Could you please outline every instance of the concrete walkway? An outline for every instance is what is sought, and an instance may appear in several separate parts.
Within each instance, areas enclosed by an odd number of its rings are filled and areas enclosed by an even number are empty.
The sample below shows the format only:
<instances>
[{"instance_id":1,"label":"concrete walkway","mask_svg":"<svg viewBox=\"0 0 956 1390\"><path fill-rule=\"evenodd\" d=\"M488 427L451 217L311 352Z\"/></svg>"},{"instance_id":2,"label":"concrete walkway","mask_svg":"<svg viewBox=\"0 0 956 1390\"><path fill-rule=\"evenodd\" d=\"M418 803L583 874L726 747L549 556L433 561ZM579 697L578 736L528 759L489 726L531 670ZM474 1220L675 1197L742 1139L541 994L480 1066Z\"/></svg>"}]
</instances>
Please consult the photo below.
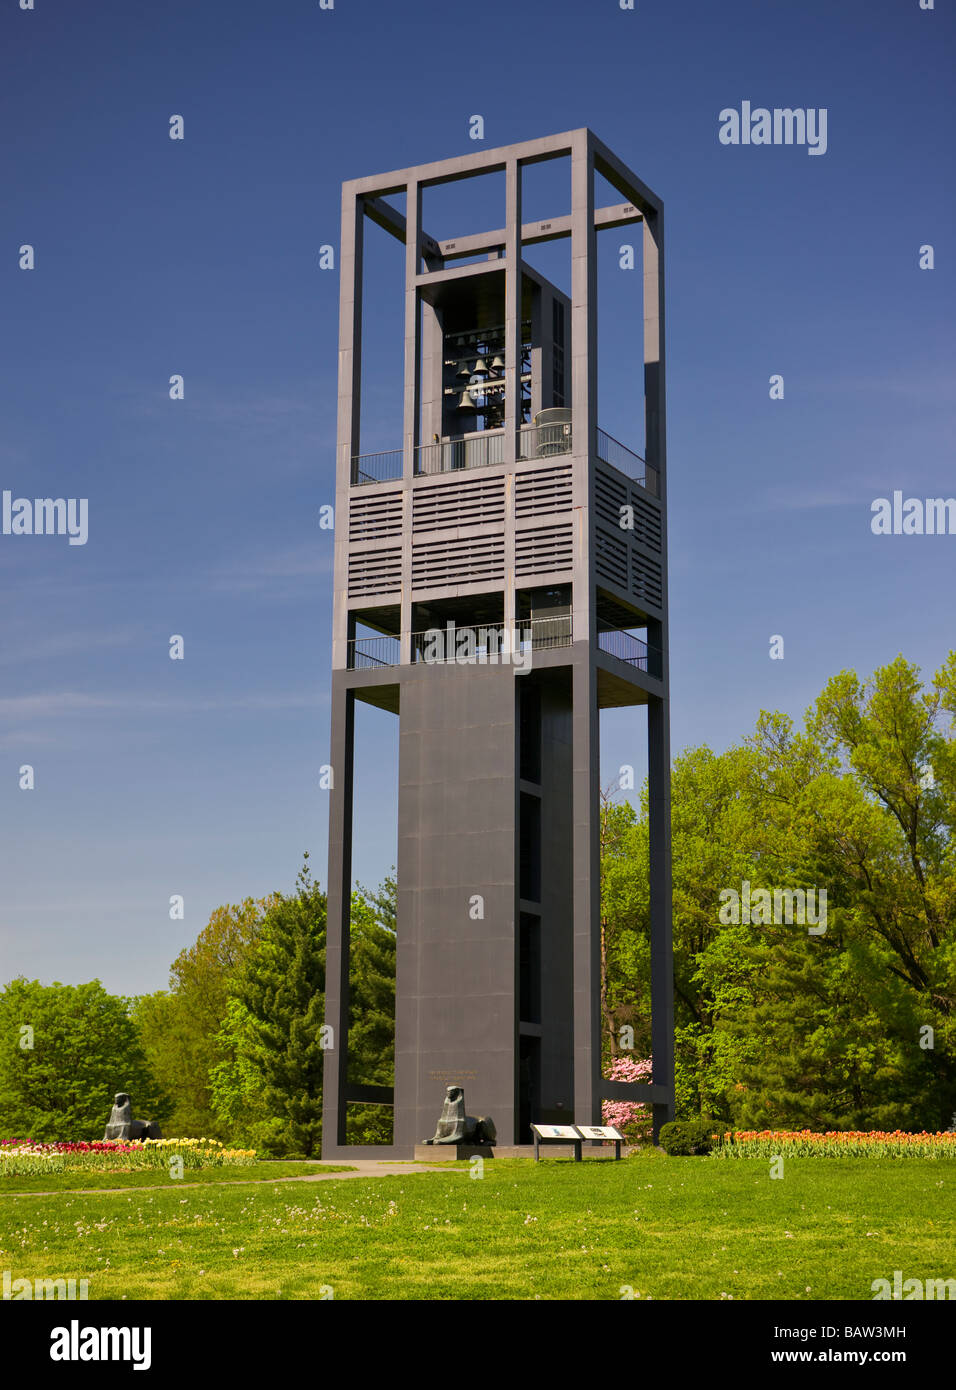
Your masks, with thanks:
<instances>
[{"instance_id":1,"label":"concrete walkway","mask_svg":"<svg viewBox=\"0 0 956 1390\"><path fill-rule=\"evenodd\" d=\"M193 1183L171 1179L177 1189L198 1189L210 1187L236 1187L244 1185L267 1185L290 1182L313 1182L389 1176L401 1176L422 1172L455 1172L468 1173L468 1169L456 1169L448 1163L428 1164L410 1161L357 1160L350 1160L349 1166L353 1171L326 1172L318 1171L314 1173L271 1178L237 1179L218 1182ZM159 1190L160 1184L116 1188L59 1189L50 1191L14 1192L0 1192L0 1197L16 1197L74 1195L103 1195L126 1194ZM318 1170L327 1165L321 1161L314 1161L314 1167ZM334 1166L334 1161L329 1160L328 1166Z\"/></svg>"}]
</instances>

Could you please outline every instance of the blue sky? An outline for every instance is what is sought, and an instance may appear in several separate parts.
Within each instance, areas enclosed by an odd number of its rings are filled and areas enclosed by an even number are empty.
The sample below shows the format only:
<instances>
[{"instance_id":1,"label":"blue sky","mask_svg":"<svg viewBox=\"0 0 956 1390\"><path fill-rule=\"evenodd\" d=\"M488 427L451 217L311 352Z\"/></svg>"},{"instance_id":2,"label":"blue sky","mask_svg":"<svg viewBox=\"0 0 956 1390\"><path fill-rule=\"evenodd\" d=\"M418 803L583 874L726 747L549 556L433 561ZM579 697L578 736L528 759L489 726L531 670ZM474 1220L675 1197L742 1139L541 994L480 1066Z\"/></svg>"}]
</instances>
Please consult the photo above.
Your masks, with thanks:
<instances>
[{"instance_id":1,"label":"blue sky","mask_svg":"<svg viewBox=\"0 0 956 1390\"><path fill-rule=\"evenodd\" d=\"M333 490L338 276L318 269L319 245L337 242L341 180L470 151L469 116L484 115L487 148L589 124L664 200L667 211L668 417L674 750L705 741L719 749L750 731L761 707L800 713L838 668L869 672L901 651L931 673L952 645L956 537L873 537L869 503L899 488L918 496L954 495L952 70L956 27L950 5L923 12L917 0L741 0L727 4L642 0L628 13L614 0L486 0L480 7L426 5L417 0L289 0L41 1L25 13L10 1L1 15L0 487L17 495L89 498L89 543L0 535L0 978L92 979L127 994L165 986L169 963L220 903L291 886L304 848L324 881L327 804L317 774L327 757L331 539L316 523ZM380 789L395 777L395 732L384 715L363 711L356 876L374 883L394 860L395 826ZM717 113L746 99L757 105L828 109L828 149L721 146ZM626 442L634 437L626 324L602 327L602 423ZM606 771L641 760L643 718L616 712L604 721ZM401 434L384 384L370 394L369 433L386 445ZM185 661L167 659L171 633L185 636ZM168 919L170 894L185 896L185 921ZM20 245L36 246L36 269L18 269ZM934 245L936 269L918 270L918 248ZM19 790L18 768L35 766L36 790ZM171 374L185 376L185 400L168 400ZM769 400L770 374L785 376L785 400ZM185 140L168 140L170 115L184 115ZM785 660L769 660L769 637L785 636ZM619 272L609 243L601 284Z\"/></svg>"}]
</instances>

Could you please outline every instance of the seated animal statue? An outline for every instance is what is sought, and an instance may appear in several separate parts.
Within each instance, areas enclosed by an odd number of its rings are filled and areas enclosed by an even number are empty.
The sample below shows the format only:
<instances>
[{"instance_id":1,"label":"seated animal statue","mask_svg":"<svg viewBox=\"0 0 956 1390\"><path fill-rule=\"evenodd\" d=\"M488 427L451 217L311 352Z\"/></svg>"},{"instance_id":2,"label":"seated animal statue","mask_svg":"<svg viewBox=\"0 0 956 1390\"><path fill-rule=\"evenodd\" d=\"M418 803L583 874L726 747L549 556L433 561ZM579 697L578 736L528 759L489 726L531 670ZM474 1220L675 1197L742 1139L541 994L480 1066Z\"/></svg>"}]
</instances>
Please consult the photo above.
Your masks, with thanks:
<instances>
[{"instance_id":1,"label":"seated animal statue","mask_svg":"<svg viewBox=\"0 0 956 1390\"><path fill-rule=\"evenodd\" d=\"M446 1088L446 1095L434 1137L423 1142L436 1145L443 1144L494 1144L497 1130L491 1117L474 1117L466 1115L463 1087L451 1085Z\"/></svg>"},{"instance_id":2,"label":"seated animal statue","mask_svg":"<svg viewBox=\"0 0 956 1390\"><path fill-rule=\"evenodd\" d=\"M104 1141L119 1141L157 1139L162 1137L160 1126L156 1122L133 1119L130 1094L122 1092L115 1095L114 1103L104 1136Z\"/></svg>"}]
</instances>

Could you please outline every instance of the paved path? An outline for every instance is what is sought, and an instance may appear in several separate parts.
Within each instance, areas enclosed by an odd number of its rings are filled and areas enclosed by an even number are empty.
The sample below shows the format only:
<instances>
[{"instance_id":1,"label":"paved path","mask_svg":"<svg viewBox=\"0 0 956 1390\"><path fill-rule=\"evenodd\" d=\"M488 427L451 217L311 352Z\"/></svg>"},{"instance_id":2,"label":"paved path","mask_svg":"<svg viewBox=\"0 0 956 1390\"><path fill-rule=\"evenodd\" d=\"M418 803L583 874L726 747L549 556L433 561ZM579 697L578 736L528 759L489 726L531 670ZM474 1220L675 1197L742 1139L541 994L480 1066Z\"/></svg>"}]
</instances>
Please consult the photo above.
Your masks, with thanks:
<instances>
[{"instance_id":1,"label":"paved path","mask_svg":"<svg viewBox=\"0 0 956 1390\"><path fill-rule=\"evenodd\" d=\"M312 1182L388 1176L400 1176L422 1172L468 1172L464 1169L456 1169L447 1163L435 1164L356 1159L349 1162L353 1171L325 1172L269 1178L227 1180L220 1182L193 1183L170 1179L171 1184L175 1180L176 1189L216 1187L231 1187L245 1185L269 1185L286 1182ZM0 1196L18 1197L68 1195L106 1195L153 1191L159 1188L159 1184L118 1188L61 1189L50 1191L15 1192L1 1192ZM314 1167L320 1170L325 1164L316 1160ZM329 1161L329 1166L333 1166L334 1161Z\"/></svg>"}]
</instances>

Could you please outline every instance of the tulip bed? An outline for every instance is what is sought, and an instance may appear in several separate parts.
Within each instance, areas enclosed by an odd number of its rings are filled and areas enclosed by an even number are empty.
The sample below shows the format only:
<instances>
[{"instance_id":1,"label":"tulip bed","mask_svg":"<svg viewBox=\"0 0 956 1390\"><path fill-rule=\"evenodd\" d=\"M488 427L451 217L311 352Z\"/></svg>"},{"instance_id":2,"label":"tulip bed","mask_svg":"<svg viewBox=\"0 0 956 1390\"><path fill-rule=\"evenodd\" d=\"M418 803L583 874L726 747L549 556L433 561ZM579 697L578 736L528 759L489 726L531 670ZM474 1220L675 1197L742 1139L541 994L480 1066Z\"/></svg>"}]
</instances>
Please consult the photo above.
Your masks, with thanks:
<instances>
[{"instance_id":1,"label":"tulip bed","mask_svg":"<svg viewBox=\"0 0 956 1390\"><path fill-rule=\"evenodd\" d=\"M118 1172L140 1172L167 1169L173 1160L180 1159L183 1168L192 1170L252 1165L255 1161L255 1150L226 1148L216 1139L171 1139L136 1141L88 1141L43 1143L30 1140L13 1139L0 1141L0 1177L35 1177L49 1174L87 1171Z\"/></svg>"},{"instance_id":2,"label":"tulip bed","mask_svg":"<svg viewBox=\"0 0 956 1390\"><path fill-rule=\"evenodd\" d=\"M726 1132L712 1150L712 1156L721 1158L819 1157L886 1158L894 1159L907 1157L937 1159L956 1158L956 1132L919 1133L871 1131L832 1131L828 1132L763 1130Z\"/></svg>"}]
</instances>

